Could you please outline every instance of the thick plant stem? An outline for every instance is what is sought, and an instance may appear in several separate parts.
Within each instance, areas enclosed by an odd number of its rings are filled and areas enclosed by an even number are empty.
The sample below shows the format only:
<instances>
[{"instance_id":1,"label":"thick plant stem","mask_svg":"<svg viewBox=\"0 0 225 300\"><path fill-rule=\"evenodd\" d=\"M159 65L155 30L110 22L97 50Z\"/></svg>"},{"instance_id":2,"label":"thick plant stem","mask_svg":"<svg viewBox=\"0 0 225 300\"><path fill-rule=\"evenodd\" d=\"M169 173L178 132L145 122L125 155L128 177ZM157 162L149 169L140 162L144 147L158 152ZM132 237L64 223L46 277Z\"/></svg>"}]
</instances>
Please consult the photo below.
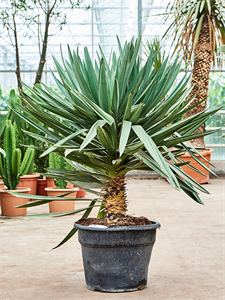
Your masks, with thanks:
<instances>
[{"instance_id":1,"label":"thick plant stem","mask_svg":"<svg viewBox=\"0 0 225 300\"><path fill-rule=\"evenodd\" d=\"M116 177L112 180L106 183L107 187L102 190L103 194L104 193L106 216L119 214L124 216L127 210L126 191L125 175L121 177Z\"/></svg>"},{"instance_id":2,"label":"thick plant stem","mask_svg":"<svg viewBox=\"0 0 225 300\"><path fill-rule=\"evenodd\" d=\"M212 36L210 40L210 34L209 23L207 15L204 15L203 21L199 36L198 42L195 48L194 54L196 58L194 65L193 73L192 78L192 84L194 86L189 96L190 98L200 89L195 98L190 105L197 103L205 98L203 102L196 107L190 111L186 113L185 117L188 117L202 111L206 109L208 90L209 79L211 62L212 62L212 43L211 45ZM204 137L201 137L190 142L195 146L205 148ZM204 132L204 124L195 132Z\"/></svg>"}]
</instances>

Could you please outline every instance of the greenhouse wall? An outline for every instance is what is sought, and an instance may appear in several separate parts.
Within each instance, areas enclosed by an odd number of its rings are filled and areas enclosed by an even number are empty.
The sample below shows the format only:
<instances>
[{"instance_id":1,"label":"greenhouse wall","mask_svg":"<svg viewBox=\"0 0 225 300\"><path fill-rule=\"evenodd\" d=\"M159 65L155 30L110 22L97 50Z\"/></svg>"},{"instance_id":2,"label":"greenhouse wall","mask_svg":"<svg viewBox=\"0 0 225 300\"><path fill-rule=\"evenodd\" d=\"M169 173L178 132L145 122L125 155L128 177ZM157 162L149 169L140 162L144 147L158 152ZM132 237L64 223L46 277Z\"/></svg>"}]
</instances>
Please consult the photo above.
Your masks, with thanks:
<instances>
[{"instance_id":1,"label":"greenhouse wall","mask_svg":"<svg viewBox=\"0 0 225 300\"><path fill-rule=\"evenodd\" d=\"M48 45L47 57L43 74L42 81L49 86L54 86L54 82L51 71L55 72L52 55L58 60L61 61L60 48L61 43L63 56L67 57L67 43L73 50L79 45L79 51L82 56L84 46L87 47L93 61L97 58L96 51L100 45L108 60L110 56L111 48L117 49L117 35L123 44L133 36L137 37L139 31L142 31L142 39L143 43L156 36L161 37L166 30L169 24L163 21L163 13L165 13L168 0L157 1L155 0L116 0L112 1L106 0L85 0L79 8L70 11L67 4L62 4L59 8L62 15L67 13L67 20L62 29L58 28L57 18L53 20L50 29L50 37ZM40 16L39 24L40 28L34 24L30 26L28 32L24 29L23 19L18 21L18 31L19 49L21 65L21 77L24 82L31 85L34 83L40 55L38 43L40 29L43 31L44 20L40 12L34 11L32 13ZM16 67L15 58L15 52L5 29L0 27L1 36L0 45L0 82L3 98L6 98L10 89L16 89L17 85L17 81L15 71ZM205 138L206 146L213 149L212 160L220 160L225 161L225 138L220 137L225 134L225 112L223 108L206 123L206 130L222 128L221 130ZM209 95L209 108L213 108L225 105L225 70L216 68L216 73L213 67L210 78ZM168 39L163 45L163 48L169 56L171 49L171 41ZM144 61L147 58L143 47L139 54ZM0 6L4 9L10 2L2 0ZM4 113L4 105L1 101L1 113Z\"/></svg>"}]
</instances>

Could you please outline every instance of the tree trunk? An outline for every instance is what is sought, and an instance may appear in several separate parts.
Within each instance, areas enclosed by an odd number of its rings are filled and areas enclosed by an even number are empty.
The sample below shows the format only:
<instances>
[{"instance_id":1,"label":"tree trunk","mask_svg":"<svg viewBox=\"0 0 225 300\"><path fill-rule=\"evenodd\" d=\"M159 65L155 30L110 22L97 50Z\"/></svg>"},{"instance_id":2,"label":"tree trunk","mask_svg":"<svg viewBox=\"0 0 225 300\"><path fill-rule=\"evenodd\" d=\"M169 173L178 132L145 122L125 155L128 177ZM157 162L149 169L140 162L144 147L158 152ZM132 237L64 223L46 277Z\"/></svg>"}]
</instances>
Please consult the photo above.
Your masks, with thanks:
<instances>
[{"instance_id":1,"label":"tree trunk","mask_svg":"<svg viewBox=\"0 0 225 300\"><path fill-rule=\"evenodd\" d=\"M20 67L19 50L18 44L17 31L15 19L15 14L13 14L13 20L14 32L13 30L14 34L15 43L16 59L16 73L15 71L17 78L17 82L19 93L21 92L22 88L21 78Z\"/></svg>"},{"instance_id":2,"label":"tree trunk","mask_svg":"<svg viewBox=\"0 0 225 300\"><path fill-rule=\"evenodd\" d=\"M50 16L51 12L49 11L46 16L45 31L44 38L43 42L41 55L38 68L34 85L41 82L42 75L44 67L46 60L47 48L48 38L48 34L50 22Z\"/></svg>"},{"instance_id":3,"label":"tree trunk","mask_svg":"<svg viewBox=\"0 0 225 300\"><path fill-rule=\"evenodd\" d=\"M197 57L194 63L194 67L192 77L192 84L194 87L189 96L190 98L197 92L200 87L201 89L195 97L190 106L197 103L203 99L208 96L208 89L210 69L212 60L212 44L211 46L212 36L210 40L210 32L208 18L206 14L203 18L202 26L199 35L199 39L194 51L194 56ZM186 113L185 117L189 117L206 109L207 97L203 102L196 107L190 111ZM204 137L203 137L190 141L193 146L205 148ZM197 133L205 131L205 126L203 125L195 132Z\"/></svg>"},{"instance_id":4,"label":"tree trunk","mask_svg":"<svg viewBox=\"0 0 225 300\"><path fill-rule=\"evenodd\" d=\"M116 177L111 181L106 183L107 187L102 190L104 194L105 205L106 215L108 217L109 223L111 219L113 223L114 218L113 218L109 218L114 215L125 215L127 208L126 197L125 176L121 176L123 177Z\"/></svg>"}]
</instances>

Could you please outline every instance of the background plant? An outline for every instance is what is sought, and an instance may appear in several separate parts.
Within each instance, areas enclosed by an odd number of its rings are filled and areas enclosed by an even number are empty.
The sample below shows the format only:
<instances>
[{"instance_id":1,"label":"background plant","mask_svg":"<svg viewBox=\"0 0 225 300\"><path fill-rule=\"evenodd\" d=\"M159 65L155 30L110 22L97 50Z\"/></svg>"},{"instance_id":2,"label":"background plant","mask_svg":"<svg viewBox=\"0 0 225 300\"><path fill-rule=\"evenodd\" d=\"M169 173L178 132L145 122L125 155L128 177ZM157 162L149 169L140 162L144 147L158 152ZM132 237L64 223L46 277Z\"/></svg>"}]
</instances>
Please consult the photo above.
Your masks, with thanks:
<instances>
[{"instance_id":1,"label":"background plant","mask_svg":"<svg viewBox=\"0 0 225 300\"><path fill-rule=\"evenodd\" d=\"M193 104L198 103L200 104L186 113L186 117L193 115L206 109L208 92L209 75L212 61L215 63L215 55L219 46L225 44L225 24L224 3L220 0L174 0L169 3L168 7L168 11L165 19L167 20L172 18L172 22L164 36L171 37L176 50L183 53L184 57L188 60L193 59L193 55L195 57L192 78L192 82L193 88L190 97L196 94ZM192 142L197 146L205 148L204 139L202 137ZM198 130L198 132L204 131L204 123Z\"/></svg>"},{"instance_id":2,"label":"background plant","mask_svg":"<svg viewBox=\"0 0 225 300\"><path fill-rule=\"evenodd\" d=\"M72 166L61 156L56 153L53 152L49 154L49 171L51 172L55 172L56 169L65 170L72 170ZM58 189L65 189L67 185L67 181L65 180L59 179L55 179L55 183ZM44 174L48 176L50 175L48 174Z\"/></svg>"},{"instance_id":3,"label":"background plant","mask_svg":"<svg viewBox=\"0 0 225 300\"><path fill-rule=\"evenodd\" d=\"M161 43L161 39L159 37L155 37L155 38L150 40L146 40L143 46L144 46L144 54L148 57L151 51L152 48L153 50L153 55L155 55L155 57L153 62L153 66L157 72L157 70L159 70L163 63L166 57L166 53Z\"/></svg>"},{"instance_id":4,"label":"background plant","mask_svg":"<svg viewBox=\"0 0 225 300\"><path fill-rule=\"evenodd\" d=\"M21 162L21 150L18 148L16 148L16 144L15 125L12 125L11 120L7 120L4 132L3 151L0 151L0 175L2 178L4 183L9 190L16 190L21 176L29 173L29 169L31 168L34 155L34 149L30 148L26 150L23 160Z\"/></svg>"}]
</instances>

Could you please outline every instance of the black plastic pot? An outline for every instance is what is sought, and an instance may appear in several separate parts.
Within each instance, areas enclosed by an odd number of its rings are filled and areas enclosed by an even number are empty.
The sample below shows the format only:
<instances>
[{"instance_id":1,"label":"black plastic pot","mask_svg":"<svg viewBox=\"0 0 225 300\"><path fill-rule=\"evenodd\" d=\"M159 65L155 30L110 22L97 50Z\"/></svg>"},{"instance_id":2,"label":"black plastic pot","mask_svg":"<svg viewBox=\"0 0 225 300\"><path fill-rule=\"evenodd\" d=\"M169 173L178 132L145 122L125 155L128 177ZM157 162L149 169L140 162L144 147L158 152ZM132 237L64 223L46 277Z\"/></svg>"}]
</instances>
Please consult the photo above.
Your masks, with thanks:
<instances>
[{"instance_id":1,"label":"black plastic pot","mask_svg":"<svg viewBox=\"0 0 225 300\"><path fill-rule=\"evenodd\" d=\"M87 288L94 291L111 292L124 292L140 290L146 287L149 262L156 235L156 229L160 227L160 223L152 221L152 225L125 227L97 228L80 225L75 223L74 227L79 229L78 234L78 239L82 246L82 254Z\"/></svg>"}]
</instances>

